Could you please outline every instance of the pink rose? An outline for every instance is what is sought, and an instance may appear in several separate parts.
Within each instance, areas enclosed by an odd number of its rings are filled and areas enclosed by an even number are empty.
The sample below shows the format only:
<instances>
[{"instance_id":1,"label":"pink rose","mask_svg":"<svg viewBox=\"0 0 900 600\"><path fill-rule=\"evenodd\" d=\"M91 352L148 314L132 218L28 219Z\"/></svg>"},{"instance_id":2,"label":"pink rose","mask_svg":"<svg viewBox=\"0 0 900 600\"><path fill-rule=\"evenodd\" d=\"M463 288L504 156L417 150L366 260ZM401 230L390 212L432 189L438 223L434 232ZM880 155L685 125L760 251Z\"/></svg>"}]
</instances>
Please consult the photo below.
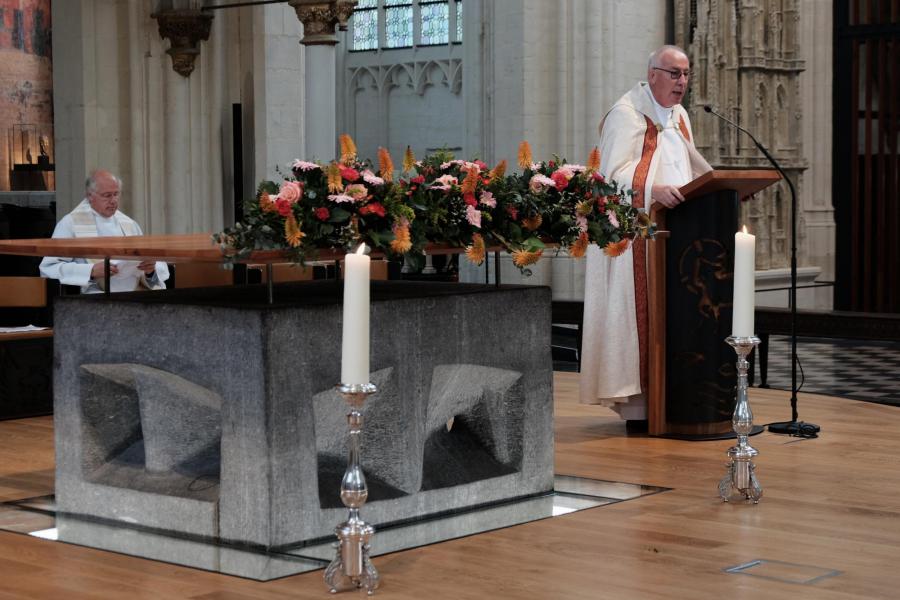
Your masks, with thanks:
<instances>
[{"instance_id":1,"label":"pink rose","mask_svg":"<svg viewBox=\"0 0 900 600\"><path fill-rule=\"evenodd\" d=\"M365 199L368 195L368 191L366 187L362 184L350 184L345 187L344 194L350 196L356 201L360 201Z\"/></svg>"},{"instance_id":2,"label":"pink rose","mask_svg":"<svg viewBox=\"0 0 900 600\"><path fill-rule=\"evenodd\" d=\"M278 196L278 198L286 201L291 204L298 202L302 194L302 187L298 182L292 181L286 181L282 183Z\"/></svg>"},{"instance_id":3,"label":"pink rose","mask_svg":"<svg viewBox=\"0 0 900 600\"><path fill-rule=\"evenodd\" d=\"M480 198L480 203L491 208L496 207L497 202L493 195L490 191L485 190L481 193Z\"/></svg>"}]
</instances>

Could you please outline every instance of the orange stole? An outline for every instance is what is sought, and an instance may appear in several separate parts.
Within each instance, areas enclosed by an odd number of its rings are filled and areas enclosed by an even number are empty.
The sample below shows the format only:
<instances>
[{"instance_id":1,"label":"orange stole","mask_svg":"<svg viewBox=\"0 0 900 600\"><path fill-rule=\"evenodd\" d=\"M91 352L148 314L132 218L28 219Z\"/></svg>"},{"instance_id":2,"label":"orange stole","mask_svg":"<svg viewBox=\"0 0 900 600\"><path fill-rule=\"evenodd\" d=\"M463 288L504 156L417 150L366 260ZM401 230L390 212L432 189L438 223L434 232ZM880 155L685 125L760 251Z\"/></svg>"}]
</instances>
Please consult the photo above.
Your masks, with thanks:
<instances>
[{"instance_id":1,"label":"orange stole","mask_svg":"<svg viewBox=\"0 0 900 600\"><path fill-rule=\"evenodd\" d=\"M687 141L691 143L691 137L683 116L679 116L679 128L682 134Z\"/></svg>"},{"instance_id":2,"label":"orange stole","mask_svg":"<svg viewBox=\"0 0 900 600\"><path fill-rule=\"evenodd\" d=\"M648 386L648 332L649 328L647 266L646 242L637 239L633 244L633 260L636 320L639 342L640 378L641 390L646 393ZM638 192L633 198L632 204L636 207L641 208L650 207L644 196L645 185L648 176L651 159L657 148L658 132L656 126L650 118L645 116L647 127L645 134L641 157L634 174L632 188Z\"/></svg>"}]
</instances>

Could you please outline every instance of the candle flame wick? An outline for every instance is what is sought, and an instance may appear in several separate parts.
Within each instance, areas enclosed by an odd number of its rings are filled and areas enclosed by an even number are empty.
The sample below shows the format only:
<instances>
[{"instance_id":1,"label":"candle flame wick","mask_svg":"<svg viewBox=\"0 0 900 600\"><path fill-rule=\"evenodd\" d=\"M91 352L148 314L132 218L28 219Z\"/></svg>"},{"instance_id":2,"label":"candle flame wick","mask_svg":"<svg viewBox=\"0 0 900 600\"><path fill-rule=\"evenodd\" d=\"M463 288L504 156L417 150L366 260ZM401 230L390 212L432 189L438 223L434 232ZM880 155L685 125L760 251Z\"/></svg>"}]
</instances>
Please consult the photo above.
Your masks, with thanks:
<instances>
[{"instance_id":1,"label":"candle flame wick","mask_svg":"<svg viewBox=\"0 0 900 600\"><path fill-rule=\"evenodd\" d=\"M742 231L744 234L748 234L747 226L745 225L743 225Z\"/></svg>"},{"instance_id":2,"label":"candle flame wick","mask_svg":"<svg viewBox=\"0 0 900 600\"><path fill-rule=\"evenodd\" d=\"M355 254L360 255L366 254L365 253L366 249L366 245L365 243L361 243L358 248Z\"/></svg>"}]
</instances>

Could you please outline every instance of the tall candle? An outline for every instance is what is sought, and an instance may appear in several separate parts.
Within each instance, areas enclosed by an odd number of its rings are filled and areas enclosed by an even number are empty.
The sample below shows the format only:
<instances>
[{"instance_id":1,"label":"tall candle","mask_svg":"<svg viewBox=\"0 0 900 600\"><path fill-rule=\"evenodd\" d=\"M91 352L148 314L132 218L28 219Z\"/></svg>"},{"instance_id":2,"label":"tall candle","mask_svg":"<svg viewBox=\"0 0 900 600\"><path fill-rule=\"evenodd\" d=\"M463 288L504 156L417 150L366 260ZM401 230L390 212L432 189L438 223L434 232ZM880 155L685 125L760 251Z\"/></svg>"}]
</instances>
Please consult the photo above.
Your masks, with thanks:
<instances>
[{"instance_id":1,"label":"tall candle","mask_svg":"<svg viewBox=\"0 0 900 600\"><path fill-rule=\"evenodd\" d=\"M736 232L735 237L734 281L733 298L733 322L732 335L736 337L748 337L754 334L755 284L755 236L748 234L745 225L742 231Z\"/></svg>"},{"instance_id":2,"label":"tall candle","mask_svg":"<svg viewBox=\"0 0 900 600\"><path fill-rule=\"evenodd\" d=\"M369 335L370 301L370 257L364 254L365 247L362 243L355 254L349 253L345 256L344 271L343 321L342 342L342 357L341 384L369 384L370 340Z\"/></svg>"}]
</instances>

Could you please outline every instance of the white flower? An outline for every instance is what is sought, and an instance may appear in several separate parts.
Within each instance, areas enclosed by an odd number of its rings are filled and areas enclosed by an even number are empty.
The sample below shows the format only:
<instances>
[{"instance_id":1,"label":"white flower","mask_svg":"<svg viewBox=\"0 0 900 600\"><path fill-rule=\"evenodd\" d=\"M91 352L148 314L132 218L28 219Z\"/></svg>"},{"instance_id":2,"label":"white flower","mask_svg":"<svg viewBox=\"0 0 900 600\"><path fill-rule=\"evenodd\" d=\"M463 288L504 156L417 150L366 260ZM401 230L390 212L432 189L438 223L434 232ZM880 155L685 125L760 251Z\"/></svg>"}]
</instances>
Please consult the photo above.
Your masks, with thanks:
<instances>
[{"instance_id":1,"label":"white flower","mask_svg":"<svg viewBox=\"0 0 900 600\"><path fill-rule=\"evenodd\" d=\"M449 191L454 185L458 185L458 179L448 174L440 177L435 180L430 187L433 189L439 189L445 191Z\"/></svg>"},{"instance_id":2,"label":"white flower","mask_svg":"<svg viewBox=\"0 0 900 600\"><path fill-rule=\"evenodd\" d=\"M611 225L616 228L620 228L620 224L617 217L615 213L612 209L607 209L606 215Z\"/></svg>"},{"instance_id":3,"label":"white flower","mask_svg":"<svg viewBox=\"0 0 900 600\"><path fill-rule=\"evenodd\" d=\"M384 179L375 175L371 170L365 169L361 174L365 182L371 185L384 185Z\"/></svg>"},{"instance_id":4,"label":"white flower","mask_svg":"<svg viewBox=\"0 0 900 600\"><path fill-rule=\"evenodd\" d=\"M571 164L565 164L559 168L564 169L574 172L578 173L586 171L587 167L583 165Z\"/></svg>"},{"instance_id":5,"label":"white flower","mask_svg":"<svg viewBox=\"0 0 900 600\"><path fill-rule=\"evenodd\" d=\"M529 182L529 189L534 193L539 193L550 187L555 187L555 182L550 178L541 174L534 174Z\"/></svg>"},{"instance_id":6,"label":"white flower","mask_svg":"<svg viewBox=\"0 0 900 600\"><path fill-rule=\"evenodd\" d=\"M339 203L349 202L350 203L355 202L355 200L352 196L345 194L334 194L327 197L334 202Z\"/></svg>"},{"instance_id":7,"label":"white flower","mask_svg":"<svg viewBox=\"0 0 900 600\"><path fill-rule=\"evenodd\" d=\"M292 164L292 168L296 170L300 170L305 172L321 168L318 164L311 162L295 159Z\"/></svg>"}]
</instances>

